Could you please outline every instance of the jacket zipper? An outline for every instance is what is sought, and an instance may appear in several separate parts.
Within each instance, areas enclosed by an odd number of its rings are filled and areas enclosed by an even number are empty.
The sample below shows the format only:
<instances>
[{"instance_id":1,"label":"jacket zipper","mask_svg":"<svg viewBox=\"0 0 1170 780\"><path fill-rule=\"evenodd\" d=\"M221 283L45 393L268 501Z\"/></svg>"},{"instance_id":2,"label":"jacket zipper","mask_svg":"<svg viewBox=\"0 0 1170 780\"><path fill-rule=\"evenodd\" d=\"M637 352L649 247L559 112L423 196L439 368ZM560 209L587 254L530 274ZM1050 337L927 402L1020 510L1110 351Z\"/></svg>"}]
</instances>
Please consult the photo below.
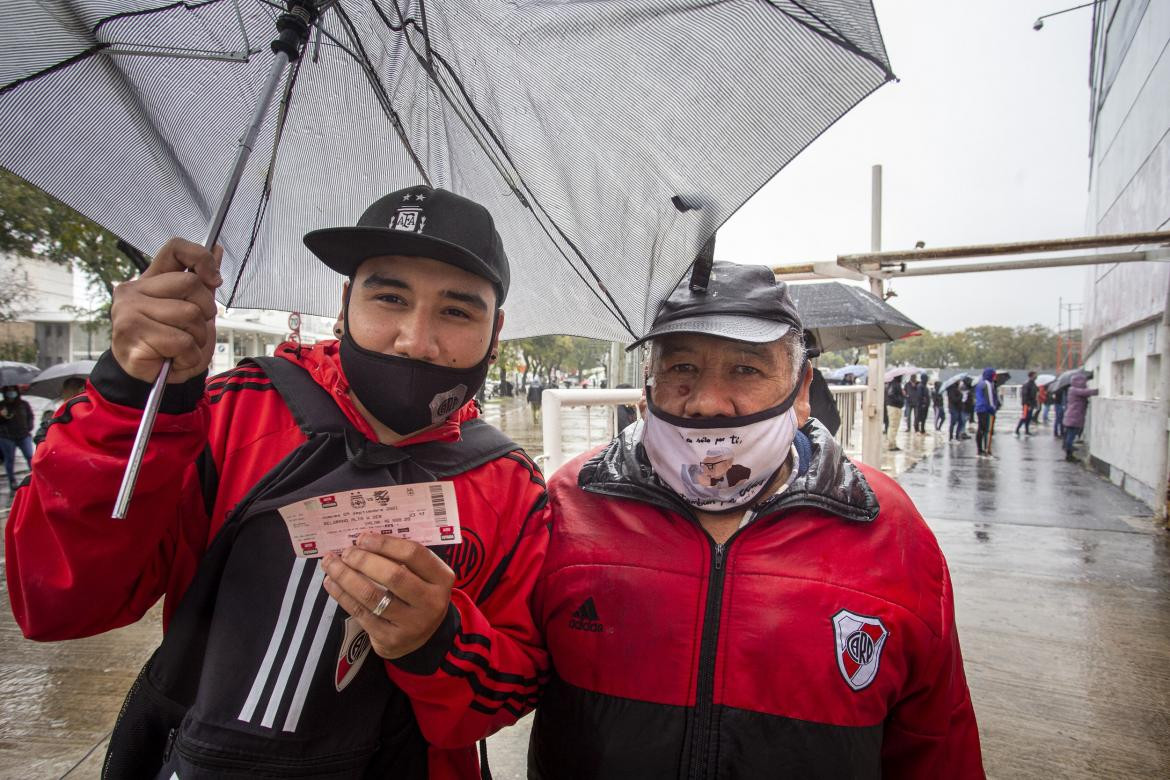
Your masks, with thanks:
<instances>
[{"instance_id":1,"label":"jacket zipper","mask_svg":"<svg viewBox=\"0 0 1170 780\"><path fill-rule=\"evenodd\" d=\"M738 529L726 542L717 543L708 535L712 548L712 563L701 637L695 713L695 725L692 741L689 777L693 780L703 780L710 774L711 744L713 734L715 666L725 573L724 565L727 549L738 534Z\"/></svg>"}]
</instances>

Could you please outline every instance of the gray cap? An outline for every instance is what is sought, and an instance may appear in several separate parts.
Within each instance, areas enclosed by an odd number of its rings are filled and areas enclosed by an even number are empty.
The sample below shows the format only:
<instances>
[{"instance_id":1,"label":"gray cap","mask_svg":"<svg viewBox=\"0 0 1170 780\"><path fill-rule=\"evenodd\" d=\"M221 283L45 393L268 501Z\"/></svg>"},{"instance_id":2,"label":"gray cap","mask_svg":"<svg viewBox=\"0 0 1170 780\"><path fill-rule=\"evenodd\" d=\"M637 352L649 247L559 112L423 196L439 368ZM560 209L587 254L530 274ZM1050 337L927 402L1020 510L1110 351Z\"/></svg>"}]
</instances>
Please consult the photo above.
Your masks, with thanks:
<instances>
[{"instance_id":1,"label":"gray cap","mask_svg":"<svg viewBox=\"0 0 1170 780\"><path fill-rule=\"evenodd\" d=\"M670 333L695 333L752 343L766 343L782 338L790 329L803 330L799 316L785 283L777 280L771 269L761 266L715 262L706 289L692 290L688 273L658 309L650 331L627 348L632 349L650 339Z\"/></svg>"}]
</instances>

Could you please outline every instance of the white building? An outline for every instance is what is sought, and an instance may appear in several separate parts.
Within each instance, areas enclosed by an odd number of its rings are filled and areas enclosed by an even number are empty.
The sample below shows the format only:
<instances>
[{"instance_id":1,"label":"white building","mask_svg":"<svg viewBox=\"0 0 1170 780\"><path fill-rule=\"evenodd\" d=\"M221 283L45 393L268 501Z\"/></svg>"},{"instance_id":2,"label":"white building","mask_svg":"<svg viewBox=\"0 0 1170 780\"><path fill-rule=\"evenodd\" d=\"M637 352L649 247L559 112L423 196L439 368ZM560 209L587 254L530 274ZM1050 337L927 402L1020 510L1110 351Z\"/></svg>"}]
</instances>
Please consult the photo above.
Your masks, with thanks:
<instances>
[{"instance_id":1,"label":"white building","mask_svg":"<svg viewBox=\"0 0 1170 780\"><path fill-rule=\"evenodd\" d=\"M28 293L19 304L15 322L4 323L0 330L0 341L35 343L36 351L35 363L43 368L62 363L96 358L110 346L108 328L85 328L75 311L91 309L96 305L81 273L68 267L37 259L0 256L0 278L27 287ZM291 331L288 312L238 309L226 310L221 306L217 322L217 343L210 370L213 374L229 369L245 356L272 354L276 346L288 338ZM306 315L301 317L300 335L302 343L309 344L332 336L332 320Z\"/></svg>"},{"instance_id":2,"label":"white building","mask_svg":"<svg viewBox=\"0 0 1170 780\"><path fill-rule=\"evenodd\" d=\"M1107 0L1094 8L1088 224L1088 233L1111 234L1170 229L1170 3L1165 0ZM1089 267L1086 283L1083 340L1086 366L1095 372L1094 383L1101 395L1091 402L1086 432L1092 465L1130 493L1157 508L1165 500L1167 439L1165 350L1167 339L1162 317L1170 315L1170 263L1131 263Z\"/></svg>"}]
</instances>

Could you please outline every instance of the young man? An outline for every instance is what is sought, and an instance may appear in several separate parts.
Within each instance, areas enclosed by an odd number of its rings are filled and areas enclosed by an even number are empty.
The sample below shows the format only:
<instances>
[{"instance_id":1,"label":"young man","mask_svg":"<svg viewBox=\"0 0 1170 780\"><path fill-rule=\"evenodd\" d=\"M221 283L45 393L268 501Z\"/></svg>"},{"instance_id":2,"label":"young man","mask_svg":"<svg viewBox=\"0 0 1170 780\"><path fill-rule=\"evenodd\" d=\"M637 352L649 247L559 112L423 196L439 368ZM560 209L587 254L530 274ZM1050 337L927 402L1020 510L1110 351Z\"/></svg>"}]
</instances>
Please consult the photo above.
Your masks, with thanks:
<instances>
[{"instance_id":1,"label":"young man","mask_svg":"<svg viewBox=\"0 0 1170 780\"><path fill-rule=\"evenodd\" d=\"M533 602L556 669L535 716L528 763L531 778L825 777L982 778L979 740L956 633L950 579L938 545L906 493L879 470L853 464L825 428L809 417L808 392L811 376L805 356L799 318L784 285L765 267L715 263L708 286L696 291L685 278L661 307L647 338L653 340L645 417L608 445L562 466L548 486L556 522ZM713 448L741 470L734 484L702 485L686 478Z\"/></svg>"},{"instance_id":2,"label":"young man","mask_svg":"<svg viewBox=\"0 0 1170 780\"><path fill-rule=\"evenodd\" d=\"M472 399L495 357L509 279L508 261L487 209L450 192L415 186L377 200L353 227L314 231L304 241L325 264L348 278L341 295L340 339L305 348L286 342L264 366L244 365L204 383L214 341L219 254L177 239L164 246L142 277L115 290L112 350L101 357L86 389L52 423L29 484L20 489L6 529L8 579L14 616L27 636L45 641L85 636L134 622L162 595L167 638L132 692L122 722L139 712L138 688L157 688L187 714L155 743L118 724L107 760L107 775L218 776L229 770L273 776L478 777L474 741L513 721L531 707L547 662L526 604L547 545L549 517L541 473L518 448L479 420ZM462 530L462 544L433 547L382 533L362 533L343 553L316 560L297 553L278 509L318 501L322 508L406 502L417 484L435 480L451 482ZM165 358L174 359L168 385L127 519L110 520L115 494L151 383ZM457 509L427 487L434 516ZM139 725L157 731L160 714L147 710ZM293 379L299 392L281 395Z\"/></svg>"}]
</instances>

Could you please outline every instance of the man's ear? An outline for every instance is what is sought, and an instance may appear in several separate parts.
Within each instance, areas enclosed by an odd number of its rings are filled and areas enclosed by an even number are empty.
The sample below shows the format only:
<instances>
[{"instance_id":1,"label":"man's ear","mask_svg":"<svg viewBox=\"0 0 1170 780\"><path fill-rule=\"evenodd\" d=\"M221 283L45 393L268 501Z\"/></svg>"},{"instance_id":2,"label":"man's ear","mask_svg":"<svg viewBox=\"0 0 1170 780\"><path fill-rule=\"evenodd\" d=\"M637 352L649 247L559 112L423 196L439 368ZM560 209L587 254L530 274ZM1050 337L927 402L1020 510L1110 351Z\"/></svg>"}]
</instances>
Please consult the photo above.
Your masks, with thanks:
<instances>
[{"instance_id":1,"label":"man's ear","mask_svg":"<svg viewBox=\"0 0 1170 780\"><path fill-rule=\"evenodd\" d=\"M497 311L497 317L493 334L493 339L489 349L489 353L494 361L498 355L499 351L499 346L500 334L503 328L505 319L505 312L501 309Z\"/></svg>"},{"instance_id":2,"label":"man's ear","mask_svg":"<svg viewBox=\"0 0 1170 780\"><path fill-rule=\"evenodd\" d=\"M350 285L350 281L343 282L341 301L341 308L333 328L333 332L334 336L340 339L344 333L345 313Z\"/></svg>"},{"instance_id":3,"label":"man's ear","mask_svg":"<svg viewBox=\"0 0 1170 780\"><path fill-rule=\"evenodd\" d=\"M809 400L809 396L810 388L813 377L813 370L812 364L806 361L804 365L804 369L803 374L800 380L801 384L799 392L793 404L797 418L797 427L802 428L811 416L811 406Z\"/></svg>"}]
</instances>

